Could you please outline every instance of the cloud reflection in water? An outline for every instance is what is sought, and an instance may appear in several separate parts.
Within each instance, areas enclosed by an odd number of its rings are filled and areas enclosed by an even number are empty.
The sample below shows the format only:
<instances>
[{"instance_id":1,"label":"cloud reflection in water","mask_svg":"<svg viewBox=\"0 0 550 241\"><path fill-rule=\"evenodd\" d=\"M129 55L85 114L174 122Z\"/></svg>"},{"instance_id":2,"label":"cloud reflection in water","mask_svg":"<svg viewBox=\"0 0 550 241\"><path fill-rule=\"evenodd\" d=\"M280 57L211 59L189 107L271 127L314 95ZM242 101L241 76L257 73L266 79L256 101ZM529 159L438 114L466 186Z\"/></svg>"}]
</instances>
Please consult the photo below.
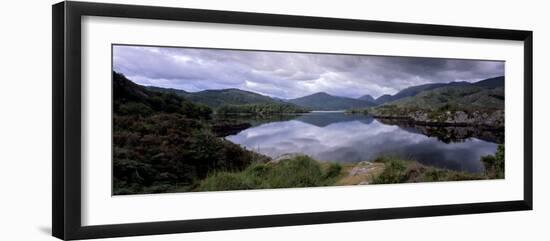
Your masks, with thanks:
<instances>
[{"instance_id":1,"label":"cloud reflection in water","mask_svg":"<svg viewBox=\"0 0 550 241\"><path fill-rule=\"evenodd\" d=\"M230 141L241 145L251 150L273 157L289 153L301 153L306 154L318 160L341 162L357 162L365 160L371 160L381 155L390 155L413 159L425 164L455 170L474 172L483 172L483 164L479 161L481 156L496 153L497 144L473 138L469 138L462 142L456 142L447 144L435 138L404 130L397 126L384 124L369 117L345 115L344 113L311 113L292 120L267 123L244 130L237 134L225 138Z\"/></svg>"}]
</instances>

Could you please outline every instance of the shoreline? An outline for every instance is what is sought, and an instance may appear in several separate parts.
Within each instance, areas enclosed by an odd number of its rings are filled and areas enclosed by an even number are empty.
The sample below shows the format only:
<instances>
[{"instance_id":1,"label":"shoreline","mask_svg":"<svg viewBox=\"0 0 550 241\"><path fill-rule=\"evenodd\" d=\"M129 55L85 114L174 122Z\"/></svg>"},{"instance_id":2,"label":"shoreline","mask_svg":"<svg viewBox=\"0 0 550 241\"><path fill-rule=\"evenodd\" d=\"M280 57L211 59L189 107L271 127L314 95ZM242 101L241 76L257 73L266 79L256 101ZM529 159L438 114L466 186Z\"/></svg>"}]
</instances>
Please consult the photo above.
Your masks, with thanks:
<instances>
[{"instance_id":1,"label":"shoreline","mask_svg":"<svg viewBox=\"0 0 550 241\"><path fill-rule=\"evenodd\" d=\"M460 122L438 121L421 121L409 116L384 115L380 115L365 113L355 113L351 111L347 110L313 110L308 112L286 113L264 113L266 114L258 113L236 113L214 114L221 117L257 117L280 116L296 116L319 113L340 113L352 115L362 115L370 117L377 119L389 120L393 120L408 124L413 124L421 126L436 127L471 127L480 128L487 131L503 131L505 126L498 126L485 124L481 123L471 122Z\"/></svg>"},{"instance_id":2,"label":"shoreline","mask_svg":"<svg viewBox=\"0 0 550 241\"><path fill-rule=\"evenodd\" d=\"M393 116L373 115L369 115L376 119L380 119L400 121L409 124L413 124L422 126L437 127L472 127L481 128L482 130L493 131L503 131L505 127L486 125L488 124L483 124L463 122L446 122L424 121L418 121L411 117L405 116Z\"/></svg>"},{"instance_id":3,"label":"shoreline","mask_svg":"<svg viewBox=\"0 0 550 241\"><path fill-rule=\"evenodd\" d=\"M295 155L288 155L281 159L273 158L265 163L252 163L242 171L234 172L217 172L200 181L195 189L188 191L193 192L239 190L312 187L333 186L365 185L432 182L451 181L484 180L500 179L504 178L503 174L495 173L494 167L486 166L487 169L480 173L453 170L426 165L413 160L381 156L371 160L354 163L342 163L327 161L319 161L308 156L296 153ZM482 157L479 162L484 162L486 157ZM494 156L490 155L491 159L498 155L498 151Z\"/></svg>"}]
</instances>

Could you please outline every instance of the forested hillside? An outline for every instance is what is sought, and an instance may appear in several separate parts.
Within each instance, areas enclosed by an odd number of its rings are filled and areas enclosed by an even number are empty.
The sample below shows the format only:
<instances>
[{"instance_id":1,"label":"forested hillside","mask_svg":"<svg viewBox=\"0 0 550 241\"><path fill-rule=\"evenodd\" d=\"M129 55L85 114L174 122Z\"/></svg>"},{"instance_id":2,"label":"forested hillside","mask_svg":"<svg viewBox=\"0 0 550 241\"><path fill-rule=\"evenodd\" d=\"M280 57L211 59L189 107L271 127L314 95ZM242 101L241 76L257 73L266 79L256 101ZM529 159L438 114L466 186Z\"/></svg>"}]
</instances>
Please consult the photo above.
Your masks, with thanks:
<instances>
[{"instance_id":1,"label":"forested hillside","mask_svg":"<svg viewBox=\"0 0 550 241\"><path fill-rule=\"evenodd\" d=\"M243 149L239 146L223 139L219 138L213 133L210 118L211 109L207 106L193 103L175 94L152 92L143 87L132 82L122 75L114 72L113 77L113 94L114 98L113 115L113 194L125 194L185 191L195 188L198 180L205 178L208 174L219 170L230 171L236 171L241 170L255 161L265 161L266 157Z\"/></svg>"}]
</instances>

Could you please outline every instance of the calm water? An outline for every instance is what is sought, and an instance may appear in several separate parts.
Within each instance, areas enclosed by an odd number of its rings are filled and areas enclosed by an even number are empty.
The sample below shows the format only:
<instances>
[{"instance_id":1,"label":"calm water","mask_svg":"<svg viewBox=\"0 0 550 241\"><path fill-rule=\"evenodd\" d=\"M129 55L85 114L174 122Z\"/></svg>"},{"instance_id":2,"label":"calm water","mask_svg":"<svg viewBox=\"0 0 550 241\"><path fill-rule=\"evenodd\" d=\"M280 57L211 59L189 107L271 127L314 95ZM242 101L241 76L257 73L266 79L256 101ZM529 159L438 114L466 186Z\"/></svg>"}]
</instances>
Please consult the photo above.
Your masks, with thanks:
<instances>
[{"instance_id":1,"label":"calm water","mask_svg":"<svg viewBox=\"0 0 550 241\"><path fill-rule=\"evenodd\" d=\"M313 112L284 120L272 121L254 126L242 131L235 135L227 136L226 139L252 150L275 158L283 154L296 153L306 154L318 160L341 162L356 162L373 159L381 155L390 155L413 159L425 164L455 170L474 172L483 172L483 166L480 160L481 156L495 153L498 145L493 142L491 136L486 133L479 134L469 129L436 130L432 128L428 130L409 126L401 126L397 124L385 124L378 120L362 115L350 115L339 112ZM446 133L444 137L432 134Z\"/></svg>"}]
</instances>

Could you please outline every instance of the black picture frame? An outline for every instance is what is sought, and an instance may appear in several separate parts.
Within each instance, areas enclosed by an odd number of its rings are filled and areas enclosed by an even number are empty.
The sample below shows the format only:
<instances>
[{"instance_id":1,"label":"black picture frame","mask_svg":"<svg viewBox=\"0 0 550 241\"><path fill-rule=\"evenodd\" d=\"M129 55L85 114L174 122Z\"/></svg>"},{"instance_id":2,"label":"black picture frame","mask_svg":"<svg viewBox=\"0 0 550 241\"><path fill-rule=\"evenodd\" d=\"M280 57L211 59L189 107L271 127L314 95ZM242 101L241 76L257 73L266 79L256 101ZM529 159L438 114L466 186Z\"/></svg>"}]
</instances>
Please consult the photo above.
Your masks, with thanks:
<instances>
[{"instance_id":1,"label":"black picture frame","mask_svg":"<svg viewBox=\"0 0 550 241\"><path fill-rule=\"evenodd\" d=\"M532 101L532 60L533 48L531 31L451 26L315 17L207 10L81 2L61 2L52 6L53 42L52 46L53 112L52 129L53 155L52 234L56 237L64 240L176 233L313 224L435 216L510 211L532 210L532 118L533 114ZM81 221L81 86L81 20L82 16L98 16L143 19L150 19L235 24L357 31L434 36L443 36L522 41L524 45L524 189L523 199L509 201L393 208L273 215L156 222L122 224L91 226L82 226Z\"/></svg>"}]
</instances>

